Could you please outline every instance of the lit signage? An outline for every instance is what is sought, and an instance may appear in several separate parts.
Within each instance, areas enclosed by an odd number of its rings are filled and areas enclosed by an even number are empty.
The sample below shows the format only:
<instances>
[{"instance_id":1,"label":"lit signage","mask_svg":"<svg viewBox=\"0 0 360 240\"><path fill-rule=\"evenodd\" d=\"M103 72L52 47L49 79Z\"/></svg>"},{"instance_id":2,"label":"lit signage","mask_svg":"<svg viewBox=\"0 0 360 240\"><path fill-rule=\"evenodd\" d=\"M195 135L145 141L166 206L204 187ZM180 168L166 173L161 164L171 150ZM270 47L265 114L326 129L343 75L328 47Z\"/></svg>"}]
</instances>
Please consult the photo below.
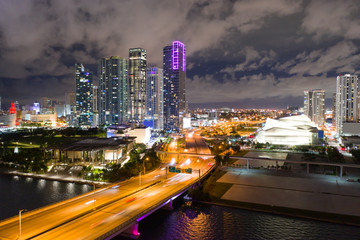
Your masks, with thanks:
<instances>
[{"instance_id":1,"label":"lit signage","mask_svg":"<svg viewBox=\"0 0 360 240\"><path fill-rule=\"evenodd\" d=\"M179 69L179 50L180 46L182 48L182 52L183 64L182 70L185 71L185 65L186 67L185 58L185 46L182 42L178 41L174 41L172 44L172 61L173 67L172 65L173 70L175 70Z\"/></svg>"}]
</instances>

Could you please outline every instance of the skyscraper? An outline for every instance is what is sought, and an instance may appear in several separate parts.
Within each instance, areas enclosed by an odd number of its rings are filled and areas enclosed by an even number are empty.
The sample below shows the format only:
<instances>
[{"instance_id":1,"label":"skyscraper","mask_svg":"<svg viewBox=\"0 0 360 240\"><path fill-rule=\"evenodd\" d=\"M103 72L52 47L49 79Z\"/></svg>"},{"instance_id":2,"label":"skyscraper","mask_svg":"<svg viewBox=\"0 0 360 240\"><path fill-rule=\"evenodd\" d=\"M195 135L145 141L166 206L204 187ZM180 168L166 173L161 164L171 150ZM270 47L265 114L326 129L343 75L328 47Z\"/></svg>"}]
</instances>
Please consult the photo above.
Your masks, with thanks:
<instances>
[{"instance_id":1,"label":"skyscraper","mask_svg":"<svg viewBox=\"0 0 360 240\"><path fill-rule=\"evenodd\" d=\"M308 116L311 120L311 121L315 123L319 126L323 125L325 120L325 91L321 89L316 89L314 90L304 91L305 96L304 99L304 114Z\"/></svg>"},{"instance_id":2,"label":"skyscraper","mask_svg":"<svg viewBox=\"0 0 360 240\"><path fill-rule=\"evenodd\" d=\"M333 93L332 98L332 125L335 126L336 126L336 93L337 92Z\"/></svg>"},{"instance_id":3,"label":"skyscraper","mask_svg":"<svg viewBox=\"0 0 360 240\"><path fill-rule=\"evenodd\" d=\"M92 107L93 95L92 88L93 90L93 84L92 73L88 72L85 72L85 67L81 64L75 64L75 69L76 91L76 113L78 120L79 126L83 126L90 127L92 124L93 111Z\"/></svg>"},{"instance_id":4,"label":"skyscraper","mask_svg":"<svg viewBox=\"0 0 360 240\"><path fill-rule=\"evenodd\" d=\"M146 109L146 115L152 119L154 124L154 129L163 129L163 68L152 67L147 69L146 93L146 102L147 100Z\"/></svg>"},{"instance_id":5,"label":"skyscraper","mask_svg":"<svg viewBox=\"0 0 360 240\"><path fill-rule=\"evenodd\" d=\"M163 64L164 86L164 125L165 129L172 130L177 130L181 129L181 124L182 118L187 111L186 100L185 88L186 72L186 53L185 46L182 42L178 41L174 41L171 45L163 48Z\"/></svg>"},{"instance_id":6,"label":"skyscraper","mask_svg":"<svg viewBox=\"0 0 360 240\"><path fill-rule=\"evenodd\" d=\"M92 104L93 108L93 126L96 127L99 125L99 121L97 120L99 120L98 107L98 94L99 96L98 86L95 86L94 84L93 89L93 100Z\"/></svg>"},{"instance_id":7,"label":"skyscraper","mask_svg":"<svg viewBox=\"0 0 360 240\"><path fill-rule=\"evenodd\" d=\"M41 100L41 108L51 108L52 104L51 98L50 100L48 97L42 97Z\"/></svg>"},{"instance_id":8,"label":"skyscraper","mask_svg":"<svg viewBox=\"0 0 360 240\"><path fill-rule=\"evenodd\" d=\"M346 75L340 75L337 77L336 90L336 130L338 135L342 135L351 131L355 134L359 132L360 125L353 123L358 123L359 119L359 115L358 110L359 110L358 103L358 91L359 81L357 75L344 74Z\"/></svg>"},{"instance_id":9,"label":"skyscraper","mask_svg":"<svg viewBox=\"0 0 360 240\"><path fill-rule=\"evenodd\" d=\"M129 104L130 122L139 125L141 125L145 117L146 109L146 75L147 61L146 50L141 48L130 48L129 51Z\"/></svg>"},{"instance_id":10,"label":"skyscraper","mask_svg":"<svg viewBox=\"0 0 360 240\"><path fill-rule=\"evenodd\" d=\"M120 124L124 123L128 121L128 61L125 59L117 56L113 56L109 58L101 58L99 65L99 93L98 100L99 122L100 125Z\"/></svg>"}]
</instances>

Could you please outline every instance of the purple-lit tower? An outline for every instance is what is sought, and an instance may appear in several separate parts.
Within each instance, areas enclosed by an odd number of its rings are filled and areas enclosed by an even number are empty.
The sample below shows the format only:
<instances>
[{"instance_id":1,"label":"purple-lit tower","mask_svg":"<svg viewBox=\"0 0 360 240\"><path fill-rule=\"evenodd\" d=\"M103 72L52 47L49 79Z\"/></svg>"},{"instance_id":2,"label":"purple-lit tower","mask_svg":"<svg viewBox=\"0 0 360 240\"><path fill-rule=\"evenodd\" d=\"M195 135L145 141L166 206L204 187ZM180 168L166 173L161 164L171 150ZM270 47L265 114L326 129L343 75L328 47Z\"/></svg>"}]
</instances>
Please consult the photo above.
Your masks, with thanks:
<instances>
[{"instance_id":1,"label":"purple-lit tower","mask_svg":"<svg viewBox=\"0 0 360 240\"><path fill-rule=\"evenodd\" d=\"M186 101L185 85L186 73L186 55L185 44L179 41L174 41L172 44L163 48L163 59L164 93L164 128L167 130L172 130L177 131L182 128L182 119L187 110Z\"/></svg>"}]
</instances>

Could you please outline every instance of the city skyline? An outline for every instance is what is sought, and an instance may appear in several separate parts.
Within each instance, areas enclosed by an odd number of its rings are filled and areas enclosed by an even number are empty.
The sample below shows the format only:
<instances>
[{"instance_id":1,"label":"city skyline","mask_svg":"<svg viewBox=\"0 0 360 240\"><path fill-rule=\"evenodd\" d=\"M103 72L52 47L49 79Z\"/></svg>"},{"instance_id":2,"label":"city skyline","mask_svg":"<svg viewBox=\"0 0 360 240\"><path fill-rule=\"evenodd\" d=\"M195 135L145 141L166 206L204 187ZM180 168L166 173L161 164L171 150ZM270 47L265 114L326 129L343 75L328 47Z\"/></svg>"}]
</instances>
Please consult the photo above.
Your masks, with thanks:
<instances>
[{"instance_id":1,"label":"city skyline","mask_svg":"<svg viewBox=\"0 0 360 240\"><path fill-rule=\"evenodd\" d=\"M323 3L319 1L258 1L250 2L204 1L200 3L193 1L176 1L171 4L167 4L156 1L133 1L125 3L109 2L99 5L94 2L31 2L1 1L0 7L0 94L4 108L8 108L11 101L18 101L22 104L29 104L44 97L63 99L64 93L74 89L73 74L73 67L76 62L84 63L97 77L97 63L100 58L111 56L128 57L128 48L139 47L146 49L148 66L162 67L162 48L176 39L187 45L187 98L190 108L199 107L284 107L288 105L302 106L303 90L320 88L325 90L327 104L336 86L336 76L343 73L358 74L359 64L359 17L351 13L359 8L359 3L352 1L343 2L337 1ZM156 10L150 6L157 6ZM105 10L107 17L103 17Z\"/></svg>"}]
</instances>

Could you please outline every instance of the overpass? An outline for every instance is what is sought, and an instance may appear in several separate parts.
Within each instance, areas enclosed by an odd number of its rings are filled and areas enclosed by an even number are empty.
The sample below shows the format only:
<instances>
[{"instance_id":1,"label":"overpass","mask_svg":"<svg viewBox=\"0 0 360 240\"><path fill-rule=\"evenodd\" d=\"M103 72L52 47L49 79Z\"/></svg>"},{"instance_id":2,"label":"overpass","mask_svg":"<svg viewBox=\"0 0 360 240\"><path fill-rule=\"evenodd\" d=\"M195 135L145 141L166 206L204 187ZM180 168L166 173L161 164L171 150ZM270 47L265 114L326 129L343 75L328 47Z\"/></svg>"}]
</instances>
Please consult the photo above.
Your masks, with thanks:
<instances>
[{"instance_id":1,"label":"overpass","mask_svg":"<svg viewBox=\"0 0 360 240\"><path fill-rule=\"evenodd\" d=\"M194 169L193 174L184 174L168 173L166 169L158 169L148 174L134 178L124 182L119 183L61 202L28 212L22 213L21 224L21 239L110 239L116 235L121 234L134 238L139 236L137 227L139 222L150 214L161 208L171 209L173 200L185 192L196 184L212 170L214 166L213 161L209 159L199 159L196 157L189 156L188 159L178 163L177 166ZM16 216L0 222L0 239L20 239L19 218ZM197 139L197 149L193 152L210 152L205 143L201 144L201 139ZM197 138L201 136L194 136Z\"/></svg>"},{"instance_id":2,"label":"overpass","mask_svg":"<svg viewBox=\"0 0 360 240\"><path fill-rule=\"evenodd\" d=\"M309 173L309 166L312 165L332 166L339 167L340 171L340 177L344 176L343 175L343 170L345 167L348 168L360 168L360 164L352 164L340 163L320 162L316 162L302 161L296 160L276 159L272 158L252 157L228 156L230 157L228 158L240 160L245 160L247 168L249 168L251 160L252 161L258 161L260 160L273 161L277 167L279 162L289 163L304 164L307 166L307 173ZM172 152L156 151L160 154L164 154L176 156L193 157L203 158L205 159L210 158L214 158L215 156L216 155L200 153L183 152L179 153L175 152Z\"/></svg>"}]
</instances>

